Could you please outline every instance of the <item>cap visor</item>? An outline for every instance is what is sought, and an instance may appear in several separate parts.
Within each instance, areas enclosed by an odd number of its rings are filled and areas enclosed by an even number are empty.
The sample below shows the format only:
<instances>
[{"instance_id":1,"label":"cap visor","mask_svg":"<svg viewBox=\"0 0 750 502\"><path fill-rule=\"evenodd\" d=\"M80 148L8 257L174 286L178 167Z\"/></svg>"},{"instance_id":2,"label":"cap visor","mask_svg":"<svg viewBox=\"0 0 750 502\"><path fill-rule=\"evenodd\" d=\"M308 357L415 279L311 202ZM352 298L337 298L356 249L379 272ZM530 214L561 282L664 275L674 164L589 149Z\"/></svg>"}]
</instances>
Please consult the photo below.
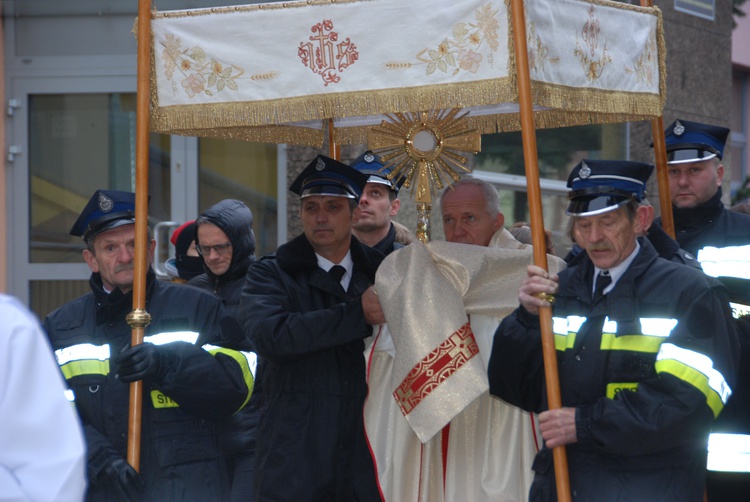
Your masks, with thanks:
<instances>
[{"instance_id":1,"label":"cap visor","mask_svg":"<svg viewBox=\"0 0 750 502\"><path fill-rule=\"evenodd\" d=\"M339 197L353 199L358 198L353 194L340 186L324 185L320 185L316 186L311 186L304 189L300 195L300 199L311 196L326 196Z\"/></svg>"},{"instance_id":2,"label":"cap visor","mask_svg":"<svg viewBox=\"0 0 750 502\"><path fill-rule=\"evenodd\" d=\"M707 150L695 149L683 149L679 150L675 150L668 152L668 164L677 164L703 161L718 157L716 153Z\"/></svg>"},{"instance_id":3,"label":"cap visor","mask_svg":"<svg viewBox=\"0 0 750 502\"><path fill-rule=\"evenodd\" d=\"M124 218L120 218L112 220L94 228L88 231L84 236L84 240L88 241L93 237L101 233L121 226L135 223L135 219L131 217Z\"/></svg>"},{"instance_id":4,"label":"cap visor","mask_svg":"<svg viewBox=\"0 0 750 502\"><path fill-rule=\"evenodd\" d=\"M630 198L611 194L597 196L581 197L571 200L565 213L571 216L591 216L612 211L625 204Z\"/></svg>"}]
</instances>

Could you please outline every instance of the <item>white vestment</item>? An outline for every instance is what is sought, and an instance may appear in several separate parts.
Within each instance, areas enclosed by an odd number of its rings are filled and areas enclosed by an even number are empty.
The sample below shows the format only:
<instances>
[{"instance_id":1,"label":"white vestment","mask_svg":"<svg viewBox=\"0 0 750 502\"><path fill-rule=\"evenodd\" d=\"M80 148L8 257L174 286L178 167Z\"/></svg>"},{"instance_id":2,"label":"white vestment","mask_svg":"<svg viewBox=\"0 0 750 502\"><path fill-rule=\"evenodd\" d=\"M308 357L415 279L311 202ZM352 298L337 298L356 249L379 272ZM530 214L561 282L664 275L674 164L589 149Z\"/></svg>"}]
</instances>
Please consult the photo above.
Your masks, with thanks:
<instances>
[{"instance_id":1,"label":"white vestment","mask_svg":"<svg viewBox=\"0 0 750 502\"><path fill-rule=\"evenodd\" d=\"M381 489L388 502L446 502L519 501L527 499L533 475L531 464L541 442L534 416L489 395L486 374L494 333L501 319L518 306L517 293L528 266L533 260L531 246L519 243L503 228L494 236L489 248L462 244L436 242L426 245L415 243L388 256L379 269L375 285L388 322L377 329L367 350L369 395L365 405L365 422L368 438L376 461ZM456 339L456 332L473 334L473 342L461 337L460 349L472 344L474 349L430 385L403 385L407 382L424 381L449 365L448 360L460 350L451 344L444 352L447 339ZM551 271L560 270L562 260L548 256ZM413 393L421 393L421 398L413 400ZM463 313L456 313L456 302ZM417 418L408 416L417 411Z\"/></svg>"},{"instance_id":2,"label":"white vestment","mask_svg":"<svg viewBox=\"0 0 750 502\"><path fill-rule=\"evenodd\" d=\"M2 294L0 298L0 315L3 320L3 327L0 331L0 445L0 499L4 502L38 501L79 502L84 499L86 487L86 447L82 429L73 404L65 396L65 383L51 348L37 319L13 297Z\"/></svg>"}]
</instances>

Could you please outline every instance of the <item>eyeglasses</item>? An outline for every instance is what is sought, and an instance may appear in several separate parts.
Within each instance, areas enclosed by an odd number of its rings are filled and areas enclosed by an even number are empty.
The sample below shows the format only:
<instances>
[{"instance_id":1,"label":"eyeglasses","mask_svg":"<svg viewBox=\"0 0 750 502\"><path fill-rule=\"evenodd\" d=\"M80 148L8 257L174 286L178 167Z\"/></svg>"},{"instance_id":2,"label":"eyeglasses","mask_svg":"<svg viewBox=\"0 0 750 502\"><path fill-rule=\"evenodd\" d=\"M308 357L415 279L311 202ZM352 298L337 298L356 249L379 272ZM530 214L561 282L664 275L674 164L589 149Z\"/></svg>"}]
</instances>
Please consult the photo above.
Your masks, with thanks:
<instances>
[{"instance_id":1,"label":"eyeglasses","mask_svg":"<svg viewBox=\"0 0 750 502\"><path fill-rule=\"evenodd\" d=\"M210 255L212 250L216 252L218 255L223 256L229 253L231 247L231 243L224 243L211 246L207 245L196 245L196 249L199 254L203 256L207 256Z\"/></svg>"}]
</instances>

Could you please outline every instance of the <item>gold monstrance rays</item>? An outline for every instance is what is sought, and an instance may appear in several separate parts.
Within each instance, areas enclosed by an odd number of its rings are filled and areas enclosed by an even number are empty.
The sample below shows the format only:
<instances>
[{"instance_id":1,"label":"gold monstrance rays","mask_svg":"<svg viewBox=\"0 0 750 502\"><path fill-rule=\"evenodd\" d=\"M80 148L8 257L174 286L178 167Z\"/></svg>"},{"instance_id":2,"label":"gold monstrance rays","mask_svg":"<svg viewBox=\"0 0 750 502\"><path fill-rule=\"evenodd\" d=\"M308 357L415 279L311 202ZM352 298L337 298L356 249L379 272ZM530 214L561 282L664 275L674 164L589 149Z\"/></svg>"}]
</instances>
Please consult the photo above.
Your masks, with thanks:
<instances>
[{"instance_id":1,"label":"gold monstrance rays","mask_svg":"<svg viewBox=\"0 0 750 502\"><path fill-rule=\"evenodd\" d=\"M458 116L461 109L455 108L448 110L437 110L428 112L408 113L398 113L385 116L389 118L368 131L368 148L379 154L391 171L387 177L392 180L404 179L403 187L410 188L416 203L418 218L416 235L418 239L425 243L429 241L430 226L429 217L433 195L446 186L458 181L461 173L471 172L467 165L468 159L462 152L478 153L481 149L481 136L475 129L467 129L465 118L468 112Z\"/></svg>"}]
</instances>

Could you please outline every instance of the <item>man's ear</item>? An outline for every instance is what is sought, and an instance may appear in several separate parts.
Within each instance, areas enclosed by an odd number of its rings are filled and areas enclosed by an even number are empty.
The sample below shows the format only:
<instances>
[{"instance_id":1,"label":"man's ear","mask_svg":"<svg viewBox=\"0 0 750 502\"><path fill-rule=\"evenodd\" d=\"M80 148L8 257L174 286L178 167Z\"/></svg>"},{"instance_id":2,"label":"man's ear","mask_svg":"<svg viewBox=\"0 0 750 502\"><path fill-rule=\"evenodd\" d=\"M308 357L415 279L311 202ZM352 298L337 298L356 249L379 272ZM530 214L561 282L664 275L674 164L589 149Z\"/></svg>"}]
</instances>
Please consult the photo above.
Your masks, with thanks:
<instances>
[{"instance_id":1,"label":"man's ear","mask_svg":"<svg viewBox=\"0 0 750 502\"><path fill-rule=\"evenodd\" d=\"M390 207L390 211L389 213L391 217L395 216L398 214L400 207L400 201L399 199L395 199L391 202Z\"/></svg>"},{"instance_id":2,"label":"man's ear","mask_svg":"<svg viewBox=\"0 0 750 502\"><path fill-rule=\"evenodd\" d=\"M636 210L634 221L634 229L637 236L645 235L653 220L651 213L648 207L639 205Z\"/></svg>"},{"instance_id":3,"label":"man's ear","mask_svg":"<svg viewBox=\"0 0 750 502\"><path fill-rule=\"evenodd\" d=\"M154 239L151 239L148 250L148 261L149 265L153 264L156 242Z\"/></svg>"},{"instance_id":4,"label":"man's ear","mask_svg":"<svg viewBox=\"0 0 750 502\"><path fill-rule=\"evenodd\" d=\"M655 209L654 207L649 205L650 206L644 206L647 210L647 219L645 223L645 225L644 232L645 232L650 228L653 223L653 222L655 215Z\"/></svg>"},{"instance_id":5,"label":"man's ear","mask_svg":"<svg viewBox=\"0 0 750 502\"><path fill-rule=\"evenodd\" d=\"M717 164L717 186L721 186L723 178L724 172L724 167L722 163Z\"/></svg>"},{"instance_id":6,"label":"man's ear","mask_svg":"<svg viewBox=\"0 0 750 502\"><path fill-rule=\"evenodd\" d=\"M357 222L359 220L361 213L361 208L358 206L357 206L353 209L352 214L352 220L353 222Z\"/></svg>"},{"instance_id":7,"label":"man's ear","mask_svg":"<svg viewBox=\"0 0 750 502\"><path fill-rule=\"evenodd\" d=\"M496 231L503 227L504 225L504 214L500 212L499 211L495 218L493 225L494 230Z\"/></svg>"},{"instance_id":8,"label":"man's ear","mask_svg":"<svg viewBox=\"0 0 750 502\"><path fill-rule=\"evenodd\" d=\"M88 249L84 249L82 253L85 261L93 273L98 273L98 263L93 253Z\"/></svg>"}]
</instances>

